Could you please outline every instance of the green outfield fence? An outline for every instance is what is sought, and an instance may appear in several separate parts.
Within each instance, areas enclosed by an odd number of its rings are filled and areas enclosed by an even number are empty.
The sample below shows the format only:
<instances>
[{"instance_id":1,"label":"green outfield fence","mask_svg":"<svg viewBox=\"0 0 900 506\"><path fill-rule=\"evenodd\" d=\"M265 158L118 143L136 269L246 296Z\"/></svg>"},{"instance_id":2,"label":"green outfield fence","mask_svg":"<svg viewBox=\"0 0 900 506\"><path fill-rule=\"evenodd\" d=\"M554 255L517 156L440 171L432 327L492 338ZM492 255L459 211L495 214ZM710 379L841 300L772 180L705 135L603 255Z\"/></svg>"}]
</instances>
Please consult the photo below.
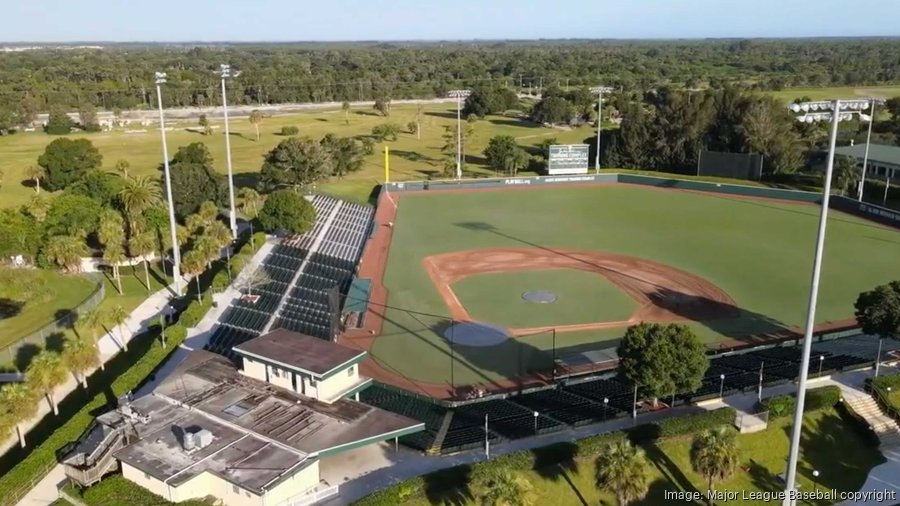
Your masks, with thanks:
<instances>
[{"instance_id":1,"label":"green outfield fence","mask_svg":"<svg viewBox=\"0 0 900 506\"><path fill-rule=\"evenodd\" d=\"M63 333L67 329L72 328L79 314L83 314L95 308L105 298L105 287L103 282L95 277L96 284L91 294L76 307L70 310L63 316L47 324L33 332L0 349L0 362L15 363L19 350L27 346L34 346L42 348L46 345L47 338L53 335Z\"/></svg>"},{"instance_id":2,"label":"green outfield fence","mask_svg":"<svg viewBox=\"0 0 900 506\"><path fill-rule=\"evenodd\" d=\"M383 184L383 189L389 192L444 190L469 190L483 188L520 188L566 184L622 183L695 191L813 203L821 203L821 193L806 191L680 179L672 177L663 177L616 173L604 173L566 176L544 176L423 181L392 182ZM831 208L859 216L883 224L900 228L900 212L880 206L833 194L831 198Z\"/></svg>"}]
</instances>

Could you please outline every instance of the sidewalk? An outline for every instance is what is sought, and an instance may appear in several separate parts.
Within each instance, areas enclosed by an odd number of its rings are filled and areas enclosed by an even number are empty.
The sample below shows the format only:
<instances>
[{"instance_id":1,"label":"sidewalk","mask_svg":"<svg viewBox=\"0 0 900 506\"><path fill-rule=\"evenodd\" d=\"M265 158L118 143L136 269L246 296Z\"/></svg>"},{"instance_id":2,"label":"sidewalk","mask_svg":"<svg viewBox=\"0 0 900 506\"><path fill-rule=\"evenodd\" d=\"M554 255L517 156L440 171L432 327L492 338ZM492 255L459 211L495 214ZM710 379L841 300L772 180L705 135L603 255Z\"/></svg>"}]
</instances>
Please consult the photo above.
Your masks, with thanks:
<instances>
[{"instance_id":1,"label":"sidewalk","mask_svg":"<svg viewBox=\"0 0 900 506\"><path fill-rule=\"evenodd\" d=\"M214 325L233 300L240 296L240 292L231 285L223 292L212 297L219 307L213 307L194 328L189 328L186 340L169 358L156 373L134 396L140 396L150 392L164 378L194 349L202 349L208 340ZM123 325L126 332L125 336L128 341L157 321L160 312L168 302L170 293L167 288L153 294L132 312L130 316ZM47 506L59 498L58 487L66 478L61 464L57 466L16 504L18 506ZM106 334L100 342L104 363L120 351L119 331L114 329L115 337ZM241 279L241 275L252 272L261 262L275 245L268 241L257 252L246 265L236 281ZM64 394L61 389L68 386L76 387L77 383L73 380L59 388L57 395L67 395L71 390L66 390ZM43 401L43 413L50 412L48 404ZM15 435L10 443L18 444ZM35 419L35 423L44 415L40 414Z\"/></svg>"}]
</instances>

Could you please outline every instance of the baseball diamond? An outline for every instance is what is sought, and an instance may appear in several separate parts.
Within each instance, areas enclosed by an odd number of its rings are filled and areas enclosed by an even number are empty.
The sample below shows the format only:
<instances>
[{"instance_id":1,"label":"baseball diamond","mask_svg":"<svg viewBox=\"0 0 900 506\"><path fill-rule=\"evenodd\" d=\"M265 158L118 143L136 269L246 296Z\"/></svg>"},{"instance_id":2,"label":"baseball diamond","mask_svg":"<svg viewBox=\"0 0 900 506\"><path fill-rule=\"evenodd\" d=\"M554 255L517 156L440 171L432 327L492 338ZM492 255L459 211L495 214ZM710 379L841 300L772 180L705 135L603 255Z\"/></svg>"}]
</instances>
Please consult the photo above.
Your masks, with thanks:
<instances>
[{"instance_id":1,"label":"baseball diamond","mask_svg":"<svg viewBox=\"0 0 900 506\"><path fill-rule=\"evenodd\" d=\"M461 387L477 384L492 390L525 385L558 373L562 357L615 357L614 348L627 327L641 321L686 323L711 348L741 346L796 335L804 319L818 206L814 203L737 195L731 188L711 188L710 192L620 183L564 183L558 186L503 184L492 188L383 192L376 212L374 233L363 256L358 277L372 279L372 292L363 330L351 330L341 339L370 351L367 374L386 383L438 397L452 396ZM883 278L900 276L900 231L837 211L831 213L817 323L821 328L852 325L854 297ZM491 337L493 345L478 340L452 343L446 331L466 321L507 330L510 338ZM524 301L522 293L543 290L557 297L551 304Z\"/></svg>"}]
</instances>

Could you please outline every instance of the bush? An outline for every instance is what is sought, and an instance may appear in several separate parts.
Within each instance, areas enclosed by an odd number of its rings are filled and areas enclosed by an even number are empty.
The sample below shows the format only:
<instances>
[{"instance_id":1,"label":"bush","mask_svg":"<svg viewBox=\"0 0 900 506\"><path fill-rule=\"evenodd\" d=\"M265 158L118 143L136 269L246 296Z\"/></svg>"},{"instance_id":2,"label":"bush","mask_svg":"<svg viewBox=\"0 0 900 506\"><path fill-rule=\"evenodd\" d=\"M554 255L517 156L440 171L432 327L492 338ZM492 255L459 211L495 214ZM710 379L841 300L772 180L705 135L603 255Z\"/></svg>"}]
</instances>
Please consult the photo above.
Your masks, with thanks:
<instances>
[{"instance_id":1,"label":"bush","mask_svg":"<svg viewBox=\"0 0 900 506\"><path fill-rule=\"evenodd\" d=\"M659 428L658 435L659 438L666 438L696 433L704 430L726 425L732 425L735 420L736 413L734 409L729 407L725 407L692 415L666 419L654 424Z\"/></svg>"},{"instance_id":2,"label":"bush","mask_svg":"<svg viewBox=\"0 0 900 506\"><path fill-rule=\"evenodd\" d=\"M280 135L285 136L289 136L298 135L299 133L299 128L295 126L283 126L280 131Z\"/></svg>"},{"instance_id":3,"label":"bush","mask_svg":"<svg viewBox=\"0 0 900 506\"><path fill-rule=\"evenodd\" d=\"M202 303L196 300L192 301L182 313L178 321L179 324L187 328L195 327L203 317L211 306L210 297L205 297Z\"/></svg>"},{"instance_id":4,"label":"bush","mask_svg":"<svg viewBox=\"0 0 900 506\"><path fill-rule=\"evenodd\" d=\"M297 234L303 233L310 229L315 221L316 215L315 209L305 197L296 191L284 189L275 191L269 195L259 214L258 220L264 229L268 231L284 230L290 233Z\"/></svg>"},{"instance_id":5,"label":"bush","mask_svg":"<svg viewBox=\"0 0 900 506\"><path fill-rule=\"evenodd\" d=\"M893 390L900 387L900 373L895 374L881 375L877 377L872 379L871 383L874 387L878 389L886 392L886 389L889 387Z\"/></svg>"},{"instance_id":6,"label":"bush","mask_svg":"<svg viewBox=\"0 0 900 506\"><path fill-rule=\"evenodd\" d=\"M216 274L213 278L211 285L212 291L218 292L222 291L227 288L230 282L227 272L221 271Z\"/></svg>"},{"instance_id":7,"label":"bush","mask_svg":"<svg viewBox=\"0 0 900 506\"><path fill-rule=\"evenodd\" d=\"M186 338L187 334L187 330L184 326L179 324L168 326L165 331L166 337L166 341L167 345L174 341L182 341Z\"/></svg>"},{"instance_id":8,"label":"bush","mask_svg":"<svg viewBox=\"0 0 900 506\"><path fill-rule=\"evenodd\" d=\"M44 129L47 134L54 135L65 135L70 133L74 125L74 123L64 110L57 108L53 108L49 114L47 123Z\"/></svg>"},{"instance_id":9,"label":"bush","mask_svg":"<svg viewBox=\"0 0 900 506\"><path fill-rule=\"evenodd\" d=\"M833 407L834 405L838 404L842 396L840 388L832 385L808 390L806 394L804 412L807 413ZM783 395L771 397L762 401L761 406L768 411L770 418L779 418L793 415L796 408L796 398L794 394Z\"/></svg>"}]
</instances>

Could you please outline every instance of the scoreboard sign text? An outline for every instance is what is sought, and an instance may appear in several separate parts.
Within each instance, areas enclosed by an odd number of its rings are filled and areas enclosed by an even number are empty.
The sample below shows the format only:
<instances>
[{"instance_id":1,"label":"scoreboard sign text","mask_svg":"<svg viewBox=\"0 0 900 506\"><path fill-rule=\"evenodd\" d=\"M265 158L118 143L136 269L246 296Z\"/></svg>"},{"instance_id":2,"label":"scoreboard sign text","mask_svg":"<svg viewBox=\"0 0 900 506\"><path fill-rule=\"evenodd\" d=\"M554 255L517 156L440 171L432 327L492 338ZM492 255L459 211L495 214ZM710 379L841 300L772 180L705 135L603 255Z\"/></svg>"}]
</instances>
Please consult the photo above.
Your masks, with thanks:
<instances>
[{"instance_id":1,"label":"scoreboard sign text","mask_svg":"<svg viewBox=\"0 0 900 506\"><path fill-rule=\"evenodd\" d=\"M589 145L580 144L578 145L553 145L549 147L548 160L548 175L587 174L589 165Z\"/></svg>"}]
</instances>

